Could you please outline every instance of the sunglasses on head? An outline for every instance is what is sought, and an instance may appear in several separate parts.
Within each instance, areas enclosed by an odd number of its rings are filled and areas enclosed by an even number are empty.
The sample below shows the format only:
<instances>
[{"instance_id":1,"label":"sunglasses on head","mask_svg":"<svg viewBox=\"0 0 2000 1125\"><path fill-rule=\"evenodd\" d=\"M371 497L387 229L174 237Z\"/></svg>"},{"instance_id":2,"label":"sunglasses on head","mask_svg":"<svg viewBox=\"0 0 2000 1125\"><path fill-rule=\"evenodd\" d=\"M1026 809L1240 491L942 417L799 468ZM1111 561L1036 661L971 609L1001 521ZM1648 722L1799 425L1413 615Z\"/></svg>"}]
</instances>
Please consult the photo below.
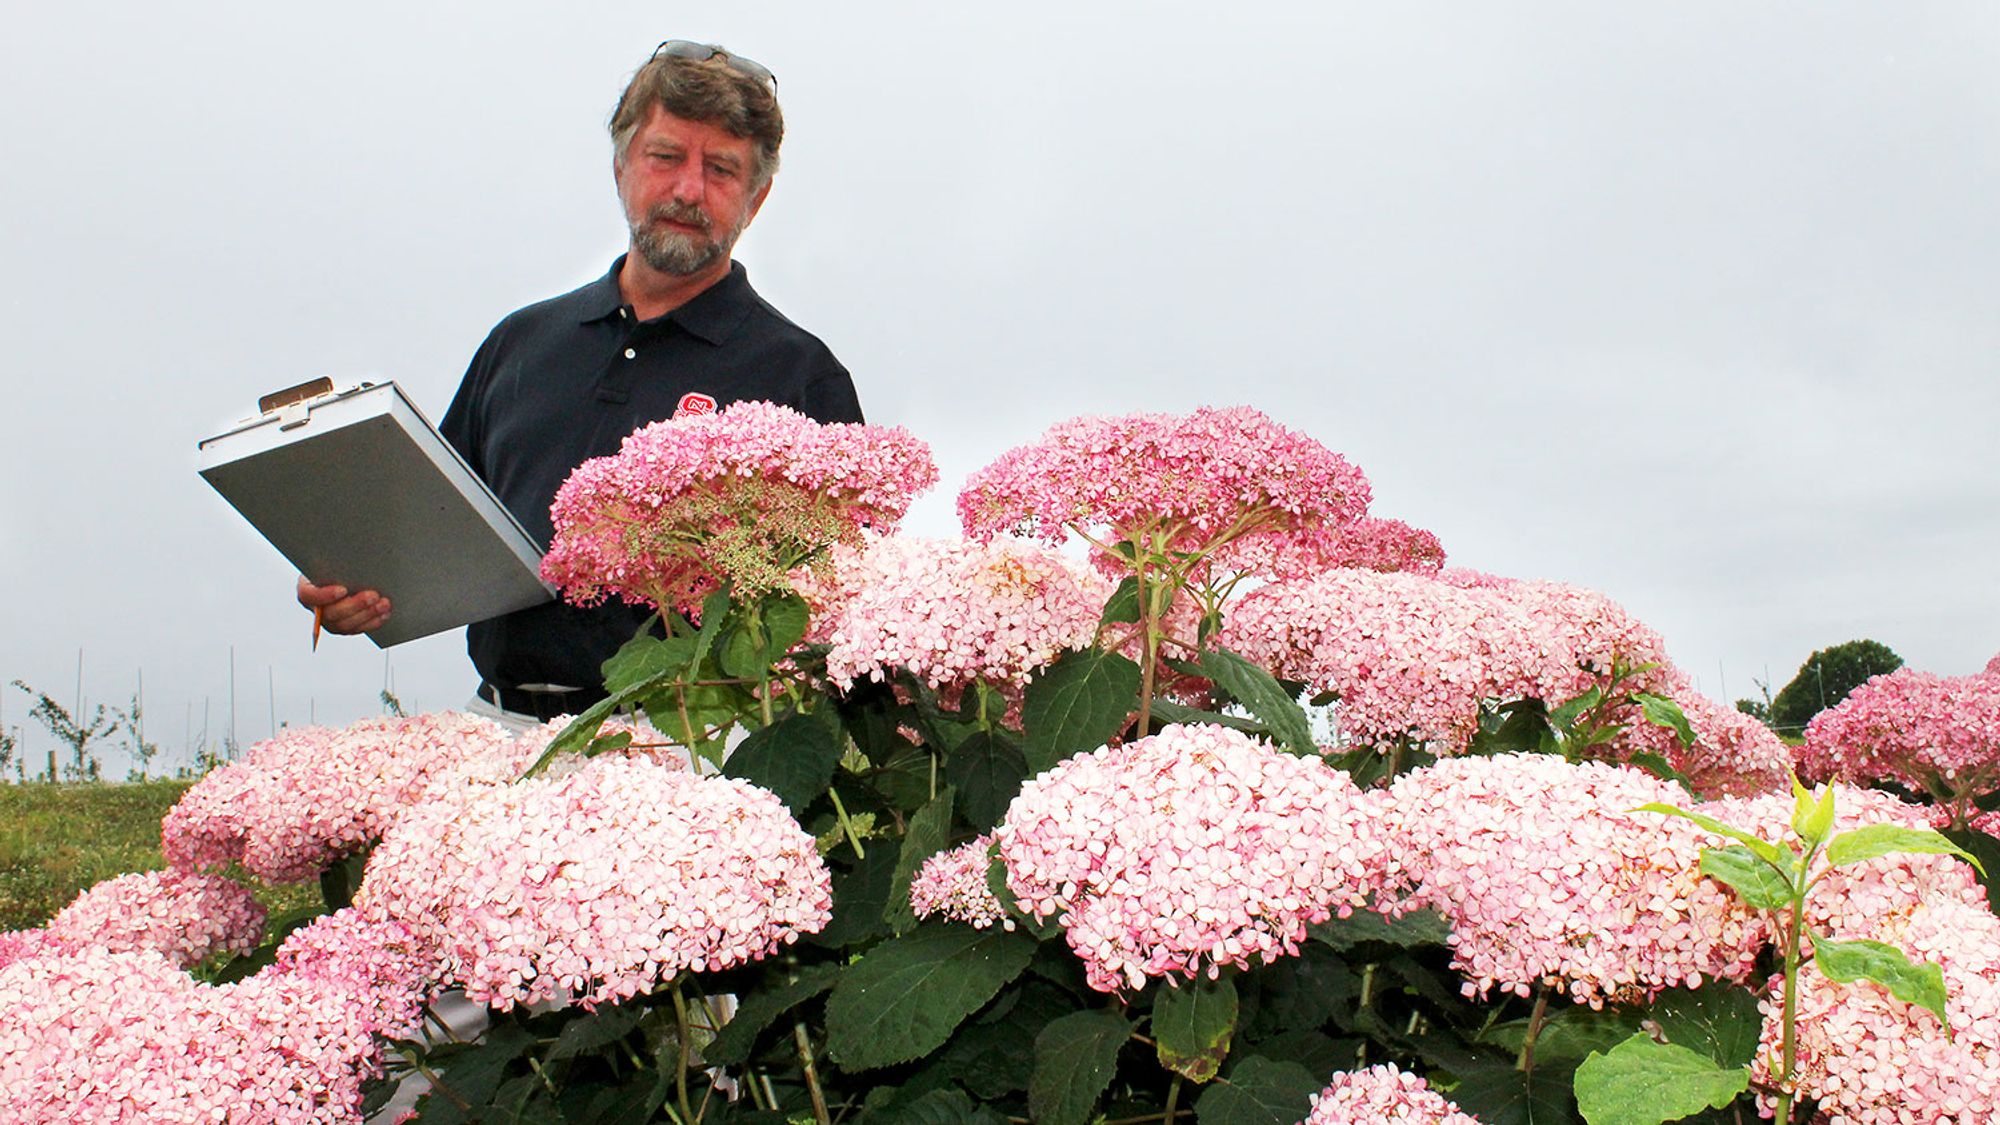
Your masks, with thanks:
<instances>
[{"instance_id":1,"label":"sunglasses on head","mask_svg":"<svg viewBox=\"0 0 2000 1125\"><path fill-rule=\"evenodd\" d=\"M701 62L719 58L730 68L774 89L777 83L775 75L768 69L755 61L732 53L716 45L684 40L666 40L656 48L651 57L655 60L665 57Z\"/></svg>"}]
</instances>

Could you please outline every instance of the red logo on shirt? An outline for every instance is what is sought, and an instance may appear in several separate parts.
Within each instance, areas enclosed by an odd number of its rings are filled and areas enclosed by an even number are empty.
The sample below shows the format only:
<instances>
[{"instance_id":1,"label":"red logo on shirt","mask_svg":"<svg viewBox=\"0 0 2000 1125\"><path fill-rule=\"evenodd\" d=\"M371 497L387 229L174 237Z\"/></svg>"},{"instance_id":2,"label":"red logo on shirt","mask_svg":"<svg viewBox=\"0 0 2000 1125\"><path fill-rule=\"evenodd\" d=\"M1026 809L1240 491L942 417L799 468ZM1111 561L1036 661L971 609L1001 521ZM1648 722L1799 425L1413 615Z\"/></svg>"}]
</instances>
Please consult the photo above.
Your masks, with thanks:
<instances>
[{"instance_id":1,"label":"red logo on shirt","mask_svg":"<svg viewBox=\"0 0 2000 1125\"><path fill-rule=\"evenodd\" d=\"M681 397L674 415L675 418L705 415L713 413L717 410L717 401L711 396L703 393L691 392Z\"/></svg>"}]
</instances>

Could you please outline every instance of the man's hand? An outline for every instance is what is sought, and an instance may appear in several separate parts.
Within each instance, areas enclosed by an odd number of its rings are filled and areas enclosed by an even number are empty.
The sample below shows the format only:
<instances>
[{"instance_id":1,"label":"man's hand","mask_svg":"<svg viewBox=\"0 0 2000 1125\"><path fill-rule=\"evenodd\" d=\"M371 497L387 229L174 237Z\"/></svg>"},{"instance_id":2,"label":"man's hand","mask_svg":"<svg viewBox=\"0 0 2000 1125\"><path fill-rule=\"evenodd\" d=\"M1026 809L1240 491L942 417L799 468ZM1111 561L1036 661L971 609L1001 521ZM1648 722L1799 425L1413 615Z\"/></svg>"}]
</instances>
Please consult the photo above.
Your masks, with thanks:
<instances>
[{"instance_id":1,"label":"man's hand","mask_svg":"<svg viewBox=\"0 0 2000 1125\"><path fill-rule=\"evenodd\" d=\"M297 599L302 606L320 611L322 625L328 631L338 634L363 634L380 627L389 619L391 608L389 600L377 591L365 590L350 593L345 587L337 585L315 586L301 576L297 583Z\"/></svg>"}]
</instances>

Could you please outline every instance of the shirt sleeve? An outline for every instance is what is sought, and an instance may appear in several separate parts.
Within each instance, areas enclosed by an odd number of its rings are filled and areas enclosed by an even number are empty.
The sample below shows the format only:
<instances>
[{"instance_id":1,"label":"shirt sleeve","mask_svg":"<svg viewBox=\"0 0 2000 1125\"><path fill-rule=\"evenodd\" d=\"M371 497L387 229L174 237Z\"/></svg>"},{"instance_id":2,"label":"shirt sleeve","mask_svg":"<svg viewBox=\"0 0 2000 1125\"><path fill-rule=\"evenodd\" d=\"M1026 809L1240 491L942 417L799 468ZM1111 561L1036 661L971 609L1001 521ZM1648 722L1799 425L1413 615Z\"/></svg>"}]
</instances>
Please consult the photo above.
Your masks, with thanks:
<instances>
[{"instance_id":1,"label":"shirt sleeve","mask_svg":"<svg viewBox=\"0 0 2000 1125\"><path fill-rule=\"evenodd\" d=\"M798 408L807 415L822 423L861 423L864 419L852 380L847 370L836 362L831 371L809 381L804 388Z\"/></svg>"},{"instance_id":2,"label":"shirt sleeve","mask_svg":"<svg viewBox=\"0 0 2000 1125\"><path fill-rule=\"evenodd\" d=\"M498 352L501 327L495 327L475 353L439 427L441 434L482 480L488 479L487 468L480 453L483 443L483 406Z\"/></svg>"}]
</instances>

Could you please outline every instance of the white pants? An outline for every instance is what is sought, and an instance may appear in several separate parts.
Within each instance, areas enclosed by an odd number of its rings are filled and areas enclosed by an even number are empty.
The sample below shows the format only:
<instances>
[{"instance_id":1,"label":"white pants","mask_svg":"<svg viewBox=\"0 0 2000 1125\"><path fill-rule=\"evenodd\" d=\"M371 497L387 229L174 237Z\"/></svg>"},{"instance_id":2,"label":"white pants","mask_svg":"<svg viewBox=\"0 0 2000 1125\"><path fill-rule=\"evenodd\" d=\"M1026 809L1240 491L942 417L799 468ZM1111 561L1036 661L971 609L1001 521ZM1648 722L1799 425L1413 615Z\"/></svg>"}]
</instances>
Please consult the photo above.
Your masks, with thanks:
<instances>
[{"instance_id":1,"label":"white pants","mask_svg":"<svg viewBox=\"0 0 2000 1125\"><path fill-rule=\"evenodd\" d=\"M542 721L531 715L505 710L476 693L463 709L465 712L496 721L518 735L541 725Z\"/></svg>"}]
</instances>

